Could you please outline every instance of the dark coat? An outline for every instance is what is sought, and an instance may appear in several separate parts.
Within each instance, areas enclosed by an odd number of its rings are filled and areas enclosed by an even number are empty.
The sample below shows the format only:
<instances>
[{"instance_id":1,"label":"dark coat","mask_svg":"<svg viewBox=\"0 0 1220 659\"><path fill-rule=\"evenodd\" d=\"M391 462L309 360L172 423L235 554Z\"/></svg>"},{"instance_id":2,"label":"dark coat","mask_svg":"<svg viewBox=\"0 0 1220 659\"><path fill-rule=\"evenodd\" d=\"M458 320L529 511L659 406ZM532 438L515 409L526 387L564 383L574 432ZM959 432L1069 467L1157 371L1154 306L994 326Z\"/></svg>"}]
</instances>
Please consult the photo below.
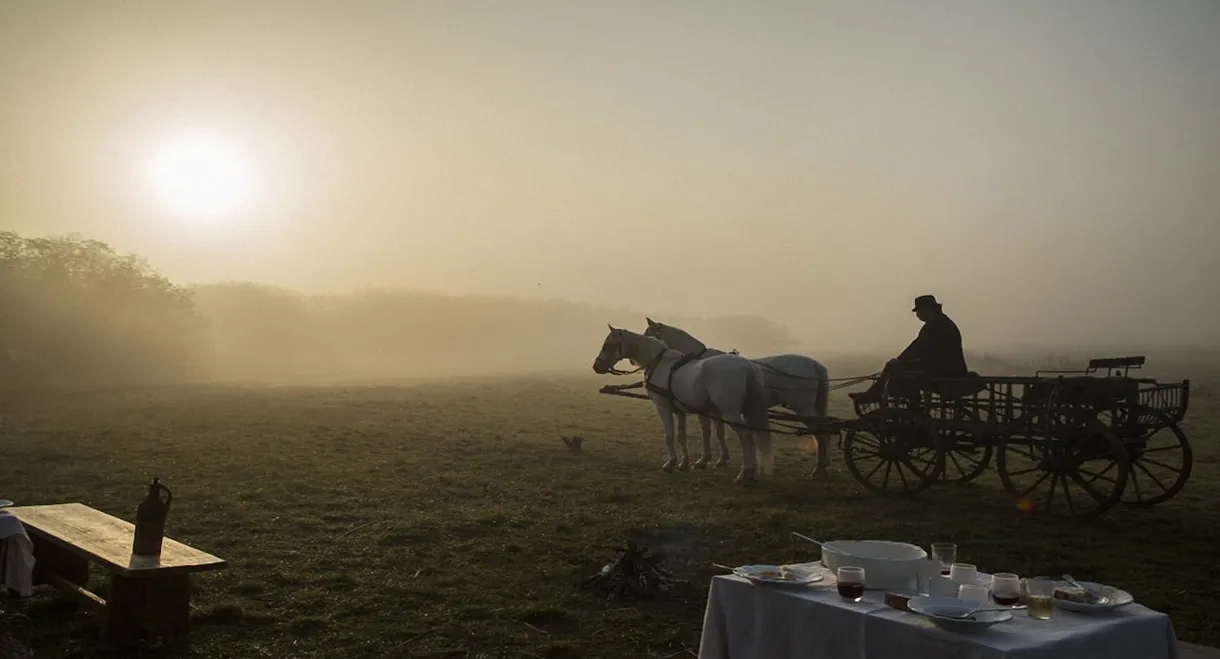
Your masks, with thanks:
<instances>
[{"instance_id":1,"label":"dark coat","mask_svg":"<svg viewBox=\"0 0 1220 659\"><path fill-rule=\"evenodd\" d=\"M896 359L904 365L914 367L935 377L958 377L968 375L968 370L964 356L961 333L955 323L946 315L940 312L925 322L917 337Z\"/></svg>"}]
</instances>

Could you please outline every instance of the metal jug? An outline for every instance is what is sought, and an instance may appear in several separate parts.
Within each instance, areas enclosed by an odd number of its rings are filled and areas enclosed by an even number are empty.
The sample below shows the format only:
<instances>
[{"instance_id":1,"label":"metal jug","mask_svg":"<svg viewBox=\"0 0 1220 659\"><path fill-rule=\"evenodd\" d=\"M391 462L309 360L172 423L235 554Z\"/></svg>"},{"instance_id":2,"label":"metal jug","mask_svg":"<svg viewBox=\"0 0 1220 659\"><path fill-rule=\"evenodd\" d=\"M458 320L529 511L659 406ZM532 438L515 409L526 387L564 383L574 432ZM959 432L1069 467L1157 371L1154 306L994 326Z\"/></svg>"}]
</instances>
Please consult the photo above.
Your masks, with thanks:
<instances>
[{"instance_id":1,"label":"metal jug","mask_svg":"<svg viewBox=\"0 0 1220 659\"><path fill-rule=\"evenodd\" d=\"M155 476L150 483L147 497L137 508L132 554L146 556L160 556L165 532L165 523L173 496L169 489L160 482Z\"/></svg>"}]
</instances>

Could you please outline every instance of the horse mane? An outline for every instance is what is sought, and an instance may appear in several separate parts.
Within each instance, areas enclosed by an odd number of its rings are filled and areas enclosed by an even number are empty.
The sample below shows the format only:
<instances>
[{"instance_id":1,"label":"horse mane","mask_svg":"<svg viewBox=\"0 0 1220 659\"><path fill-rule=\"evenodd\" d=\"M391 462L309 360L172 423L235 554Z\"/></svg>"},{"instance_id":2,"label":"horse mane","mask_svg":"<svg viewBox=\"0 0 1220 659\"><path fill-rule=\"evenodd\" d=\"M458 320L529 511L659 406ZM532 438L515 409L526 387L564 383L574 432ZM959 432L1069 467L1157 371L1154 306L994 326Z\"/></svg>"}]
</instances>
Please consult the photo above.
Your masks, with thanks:
<instances>
[{"instance_id":1,"label":"horse mane","mask_svg":"<svg viewBox=\"0 0 1220 659\"><path fill-rule=\"evenodd\" d=\"M661 355L672 349L663 341L655 337L623 328L619 330L635 343L637 352L645 350L647 346L655 346Z\"/></svg>"},{"instance_id":2,"label":"horse mane","mask_svg":"<svg viewBox=\"0 0 1220 659\"><path fill-rule=\"evenodd\" d=\"M663 328L679 334L681 335L691 342L699 345L706 349L708 348L707 344L701 340L693 336L692 334L681 328L673 325L663 325Z\"/></svg>"}]
</instances>

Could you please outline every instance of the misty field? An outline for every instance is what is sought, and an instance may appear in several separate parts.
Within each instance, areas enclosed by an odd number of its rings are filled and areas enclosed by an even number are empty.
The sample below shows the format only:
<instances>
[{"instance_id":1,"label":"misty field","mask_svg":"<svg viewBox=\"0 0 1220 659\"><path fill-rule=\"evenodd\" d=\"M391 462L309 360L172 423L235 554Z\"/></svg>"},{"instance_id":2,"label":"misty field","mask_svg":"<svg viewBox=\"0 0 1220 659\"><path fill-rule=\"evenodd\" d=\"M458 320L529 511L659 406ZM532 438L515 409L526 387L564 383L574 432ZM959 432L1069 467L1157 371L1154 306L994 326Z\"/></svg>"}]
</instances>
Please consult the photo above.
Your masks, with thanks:
<instances>
[{"instance_id":1,"label":"misty field","mask_svg":"<svg viewBox=\"0 0 1220 659\"><path fill-rule=\"evenodd\" d=\"M813 552L789 540L792 529L823 539L890 538L923 544L948 539L960 543L959 555L986 570L1073 575L1125 586L1142 603L1170 614L1181 639L1208 644L1220 644L1220 626L1214 617L1214 585L1220 581L1220 494L1220 407L1203 394L1194 399L1185 425L1196 454L1194 477L1177 499L1150 509L1115 508L1101 518L1083 523L1021 515L992 474L964 487L942 486L911 500L887 500L868 493L845 472L836 447L833 477L817 482L806 477L814 458L804 440L781 436L777 476L748 491L731 483L739 461L735 442L731 469L667 474L658 469L664 458L660 425L649 403L597 394L609 377L456 379L379 387L199 387L0 392L0 496L25 504L79 501L131 521L149 475L161 476L175 494L168 535L228 559L229 570L196 576L191 644L178 657L673 657L697 647L711 563L807 560ZM666 602L608 602L574 585L612 556L604 547L634 537L671 556L670 569L692 582ZM35 645L39 658L94 656L98 620L65 596L45 589L29 600L4 604L37 620ZM568 452L561 435L585 436L584 453ZM836 395L831 413L847 414L847 396Z\"/></svg>"}]
</instances>

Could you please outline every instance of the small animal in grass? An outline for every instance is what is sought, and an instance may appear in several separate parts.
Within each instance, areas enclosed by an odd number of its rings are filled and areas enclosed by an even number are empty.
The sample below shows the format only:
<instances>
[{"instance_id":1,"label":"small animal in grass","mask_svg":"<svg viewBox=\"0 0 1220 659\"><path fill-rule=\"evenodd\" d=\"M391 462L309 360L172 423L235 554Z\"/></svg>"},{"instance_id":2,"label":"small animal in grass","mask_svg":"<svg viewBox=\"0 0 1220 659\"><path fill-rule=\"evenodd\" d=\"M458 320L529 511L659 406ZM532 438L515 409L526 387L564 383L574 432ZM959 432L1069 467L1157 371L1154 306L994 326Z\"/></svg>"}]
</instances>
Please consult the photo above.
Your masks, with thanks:
<instances>
[{"instance_id":1,"label":"small animal in grass","mask_svg":"<svg viewBox=\"0 0 1220 659\"><path fill-rule=\"evenodd\" d=\"M580 453L582 449L583 438L578 436L563 436L561 438L565 445L574 453Z\"/></svg>"}]
</instances>

